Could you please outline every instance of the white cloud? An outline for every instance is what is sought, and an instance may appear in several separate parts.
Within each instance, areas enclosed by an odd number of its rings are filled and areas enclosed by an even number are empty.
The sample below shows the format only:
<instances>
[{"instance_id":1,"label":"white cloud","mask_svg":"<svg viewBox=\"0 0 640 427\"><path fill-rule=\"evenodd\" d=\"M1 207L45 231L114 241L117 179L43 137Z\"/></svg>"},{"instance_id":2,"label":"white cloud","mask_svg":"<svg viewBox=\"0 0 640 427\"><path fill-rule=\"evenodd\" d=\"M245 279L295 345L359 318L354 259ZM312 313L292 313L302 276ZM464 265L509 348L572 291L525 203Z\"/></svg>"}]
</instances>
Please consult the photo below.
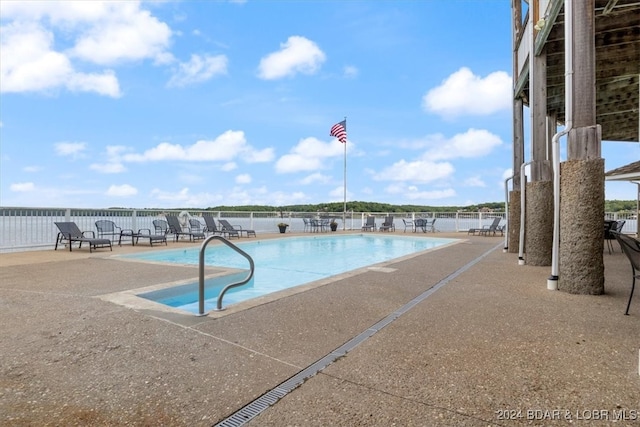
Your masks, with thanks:
<instances>
[{"instance_id":1,"label":"white cloud","mask_svg":"<svg viewBox=\"0 0 640 427\"><path fill-rule=\"evenodd\" d=\"M421 160L409 162L401 160L386 168L380 172L373 175L373 179L377 181L407 181L417 183L426 183L451 176L454 171L453 166L447 162L438 163L425 160Z\"/></svg>"},{"instance_id":2,"label":"white cloud","mask_svg":"<svg viewBox=\"0 0 640 427\"><path fill-rule=\"evenodd\" d=\"M243 160L248 163L262 163L269 162L273 160L275 156L274 148L270 147L260 150L253 149L247 152L243 156Z\"/></svg>"},{"instance_id":3,"label":"white cloud","mask_svg":"<svg viewBox=\"0 0 640 427\"><path fill-rule=\"evenodd\" d=\"M86 148L86 143L81 142L77 143L71 142L62 142L54 144L54 149L56 153L61 156L68 156L74 158L78 158L82 157L84 152Z\"/></svg>"},{"instance_id":4,"label":"white cloud","mask_svg":"<svg viewBox=\"0 0 640 427\"><path fill-rule=\"evenodd\" d=\"M330 190L328 194L333 201L343 201L345 197L344 190L344 186L342 185L340 186L333 188L335 189ZM347 196L346 194L347 199L352 199L352 193L347 190Z\"/></svg>"},{"instance_id":5,"label":"white cloud","mask_svg":"<svg viewBox=\"0 0 640 427\"><path fill-rule=\"evenodd\" d=\"M169 46L172 33L167 24L161 22L147 11L140 9L140 2L126 2L104 2L102 12L97 16L89 17L90 25L80 33L75 45L70 51L71 56L102 65L114 64L145 59L154 59L161 64L167 61L166 50Z\"/></svg>"},{"instance_id":6,"label":"white cloud","mask_svg":"<svg viewBox=\"0 0 640 427\"><path fill-rule=\"evenodd\" d=\"M39 172L41 169L41 167L39 166L25 166L23 169L24 172L32 173L35 172Z\"/></svg>"},{"instance_id":7,"label":"white cloud","mask_svg":"<svg viewBox=\"0 0 640 427\"><path fill-rule=\"evenodd\" d=\"M23 183L14 183L9 186L10 190L14 192L30 192L35 190L35 186L34 183L30 182L27 182Z\"/></svg>"},{"instance_id":8,"label":"white cloud","mask_svg":"<svg viewBox=\"0 0 640 427\"><path fill-rule=\"evenodd\" d=\"M277 161L275 167L277 173L287 173L305 171L313 171L326 167L324 160L333 157L342 156L344 152L343 146L337 139L327 143L311 137L302 140L295 146L292 149L290 153L283 156Z\"/></svg>"},{"instance_id":9,"label":"white cloud","mask_svg":"<svg viewBox=\"0 0 640 427\"><path fill-rule=\"evenodd\" d=\"M185 187L177 193L173 192L169 192L164 190L158 189L153 189L150 194L158 200L165 201L170 201L175 202L179 204L185 201L189 198L189 189Z\"/></svg>"},{"instance_id":10,"label":"white cloud","mask_svg":"<svg viewBox=\"0 0 640 427\"><path fill-rule=\"evenodd\" d=\"M122 156L123 161L132 162L175 161L192 161L196 162L213 161L228 162L238 158L246 162L267 162L273 159L273 149L256 150L248 144L242 131L234 131L228 130L214 140L200 140L189 146L164 142L140 154L131 153Z\"/></svg>"},{"instance_id":11,"label":"white cloud","mask_svg":"<svg viewBox=\"0 0 640 427\"><path fill-rule=\"evenodd\" d=\"M94 163L89 166L90 169L96 171L100 173L110 174L114 174L121 173L126 171L126 169L122 163L117 163L106 163L102 164Z\"/></svg>"},{"instance_id":12,"label":"white cloud","mask_svg":"<svg viewBox=\"0 0 640 427\"><path fill-rule=\"evenodd\" d=\"M103 74L96 74L73 73L66 84L68 89L74 92L95 92L101 95L109 96L115 98L122 96L116 74L111 70L106 70Z\"/></svg>"},{"instance_id":13,"label":"white cloud","mask_svg":"<svg viewBox=\"0 0 640 427\"><path fill-rule=\"evenodd\" d=\"M478 176L473 176L475 177L466 178L468 179L464 180L464 184L465 186L474 187L486 187L486 185L484 181Z\"/></svg>"},{"instance_id":14,"label":"white cloud","mask_svg":"<svg viewBox=\"0 0 640 427\"><path fill-rule=\"evenodd\" d=\"M309 175L301 180L300 179L300 184L306 185L315 184L325 184L331 182L331 177L327 175L324 175L320 173L314 173L310 175Z\"/></svg>"},{"instance_id":15,"label":"white cloud","mask_svg":"<svg viewBox=\"0 0 640 427\"><path fill-rule=\"evenodd\" d=\"M481 157L487 155L496 147L502 144L500 137L491 133L487 130L469 129L467 132L454 135L451 139L446 139L440 134L431 136L428 145L432 147L425 152L423 158L431 160L438 160L460 158L470 158Z\"/></svg>"},{"instance_id":16,"label":"white cloud","mask_svg":"<svg viewBox=\"0 0 640 427\"><path fill-rule=\"evenodd\" d=\"M241 174L237 176L236 175L235 182L238 184L248 184L252 182L252 180L251 175L247 174Z\"/></svg>"},{"instance_id":17,"label":"white cloud","mask_svg":"<svg viewBox=\"0 0 640 427\"><path fill-rule=\"evenodd\" d=\"M238 166L236 162L228 162L224 164L223 164L221 168L221 170L226 172L234 170L238 168Z\"/></svg>"},{"instance_id":18,"label":"white cloud","mask_svg":"<svg viewBox=\"0 0 640 427\"><path fill-rule=\"evenodd\" d=\"M133 196L138 194L138 190L134 187L125 183L124 185L111 185L106 193L107 196L126 197Z\"/></svg>"},{"instance_id":19,"label":"white cloud","mask_svg":"<svg viewBox=\"0 0 640 427\"><path fill-rule=\"evenodd\" d=\"M227 70L227 57L223 55L213 56L208 55L202 56L193 54L189 62L179 64L177 70L168 82L168 86L173 87L182 87L199 83L206 81L217 75L226 74Z\"/></svg>"},{"instance_id":20,"label":"white cloud","mask_svg":"<svg viewBox=\"0 0 640 427\"><path fill-rule=\"evenodd\" d=\"M343 73L344 77L349 78L354 78L358 76L359 74L359 69L354 66L345 66L343 70Z\"/></svg>"},{"instance_id":21,"label":"white cloud","mask_svg":"<svg viewBox=\"0 0 640 427\"><path fill-rule=\"evenodd\" d=\"M117 80L113 72L109 70L99 73L84 73L75 71L68 57L61 53L52 50L54 36L52 32L34 23L14 23L2 27L0 40L0 92L18 92L45 91L61 87L72 91L95 92L102 95L117 97L121 95Z\"/></svg>"},{"instance_id":22,"label":"white cloud","mask_svg":"<svg viewBox=\"0 0 640 427\"><path fill-rule=\"evenodd\" d=\"M75 1L44 1L16 2L10 1L2 4L2 18L8 23L1 28L0 47L0 92L13 92L48 91L61 88L78 92L93 92L105 96L118 97L122 95L115 72L109 69L83 71L80 67L102 66L151 59L158 64L173 62L173 57L168 50L172 33L168 26L154 17L146 10L141 9L139 1L114 2L104 1L85 2Z\"/></svg>"},{"instance_id":23,"label":"white cloud","mask_svg":"<svg viewBox=\"0 0 640 427\"><path fill-rule=\"evenodd\" d=\"M454 189L447 189L443 190L435 190L421 191L405 193L406 196L411 200L436 200L455 197L457 195Z\"/></svg>"},{"instance_id":24,"label":"white cloud","mask_svg":"<svg viewBox=\"0 0 640 427\"><path fill-rule=\"evenodd\" d=\"M468 68L464 67L451 75L439 86L428 91L423 98L423 107L425 111L430 112L446 117L455 117L463 115L488 115L511 108L512 90L512 78L504 71L493 72L484 78L475 75Z\"/></svg>"},{"instance_id":25,"label":"white cloud","mask_svg":"<svg viewBox=\"0 0 640 427\"><path fill-rule=\"evenodd\" d=\"M270 80L295 75L296 73L313 74L318 70L326 58L324 52L312 41L304 37L298 36L290 36L286 43L281 44L281 50L270 54L260 60L258 73L259 77L266 80Z\"/></svg>"},{"instance_id":26,"label":"white cloud","mask_svg":"<svg viewBox=\"0 0 640 427\"><path fill-rule=\"evenodd\" d=\"M396 182L388 185L384 188L385 193L393 195L401 194L402 195L410 200L434 200L446 198L455 197L456 193L454 189L434 190L421 191L416 185L407 185L401 182Z\"/></svg>"}]
</instances>

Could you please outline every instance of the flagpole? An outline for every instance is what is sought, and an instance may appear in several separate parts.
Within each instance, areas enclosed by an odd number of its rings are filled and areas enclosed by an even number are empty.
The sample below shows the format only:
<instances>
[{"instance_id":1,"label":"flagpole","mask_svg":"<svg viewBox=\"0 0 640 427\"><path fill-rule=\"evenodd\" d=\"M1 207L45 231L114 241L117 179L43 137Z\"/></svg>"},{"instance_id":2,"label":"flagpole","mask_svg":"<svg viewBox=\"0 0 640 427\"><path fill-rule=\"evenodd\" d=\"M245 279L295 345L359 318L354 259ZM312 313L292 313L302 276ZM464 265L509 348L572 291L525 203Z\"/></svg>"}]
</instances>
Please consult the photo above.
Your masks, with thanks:
<instances>
[{"instance_id":1,"label":"flagpole","mask_svg":"<svg viewBox=\"0 0 640 427\"><path fill-rule=\"evenodd\" d=\"M347 181L347 156L346 158L347 150L347 144L345 140L344 147L344 166L343 193L344 197L343 202L343 231L347 230L346 229L346 203ZM346 115L345 117L345 129L346 127Z\"/></svg>"}]
</instances>

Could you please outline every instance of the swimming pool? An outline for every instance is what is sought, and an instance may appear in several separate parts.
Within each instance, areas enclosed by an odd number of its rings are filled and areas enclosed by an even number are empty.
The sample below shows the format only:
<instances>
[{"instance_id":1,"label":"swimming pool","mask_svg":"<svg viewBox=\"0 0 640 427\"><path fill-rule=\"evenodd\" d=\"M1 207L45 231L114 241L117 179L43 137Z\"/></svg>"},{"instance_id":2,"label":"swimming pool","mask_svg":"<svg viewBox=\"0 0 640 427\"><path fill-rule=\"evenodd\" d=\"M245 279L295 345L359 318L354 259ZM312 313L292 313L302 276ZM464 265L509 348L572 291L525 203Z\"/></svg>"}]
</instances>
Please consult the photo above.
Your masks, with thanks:
<instances>
[{"instance_id":1,"label":"swimming pool","mask_svg":"<svg viewBox=\"0 0 640 427\"><path fill-rule=\"evenodd\" d=\"M253 258L255 263L255 274L251 282L241 287L232 289L225 294L223 302L225 306L358 269L364 267L432 249L458 241L457 239L422 237L388 236L377 234L354 234L338 236L334 235L257 240L234 243ZM193 313L198 313L197 283L140 294L138 296ZM198 265L200 246L187 249L179 249L123 255L124 258L144 261ZM204 259L207 266L218 266L246 270L248 266L247 260L225 245L208 245ZM230 282L228 278L212 278L206 281L205 312L215 308L217 296L221 289ZM246 277L246 273L238 273L242 277Z\"/></svg>"}]
</instances>

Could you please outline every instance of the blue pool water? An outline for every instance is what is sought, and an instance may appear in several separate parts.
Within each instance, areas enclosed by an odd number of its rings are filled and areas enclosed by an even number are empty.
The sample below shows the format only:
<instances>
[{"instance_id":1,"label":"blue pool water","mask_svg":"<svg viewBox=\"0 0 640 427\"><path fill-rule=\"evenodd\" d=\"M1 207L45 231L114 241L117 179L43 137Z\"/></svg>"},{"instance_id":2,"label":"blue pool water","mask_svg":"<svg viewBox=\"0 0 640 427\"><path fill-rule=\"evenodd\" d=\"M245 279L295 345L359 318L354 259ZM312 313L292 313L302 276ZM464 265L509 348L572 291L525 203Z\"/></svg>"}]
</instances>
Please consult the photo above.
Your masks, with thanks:
<instances>
[{"instance_id":1,"label":"blue pool water","mask_svg":"<svg viewBox=\"0 0 640 427\"><path fill-rule=\"evenodd\" d=\"M251 282L239 288L233 289L226 293L223 300L223 306L229 305L357 269L441 246L456 241L457 239L419 237L389 236L378 234L359 234L343 236L331 235L233 242L251 256L255 263L255 275ZM198 312L198 283L150 292L139 296L194 313ZM130 259L181 264L198 264L200 246L186 249L147 252L122 256ZM221 266L247 270L248 266L247 260L225 245L209 245L206 250L205 262L207 266ZM209 311L216 307L216 299L221 289L229 283L229 278L214 278L206 281L205 310ZM241 272L235 278L245 278L247 273Z\"/></svg>"}]
</instances>

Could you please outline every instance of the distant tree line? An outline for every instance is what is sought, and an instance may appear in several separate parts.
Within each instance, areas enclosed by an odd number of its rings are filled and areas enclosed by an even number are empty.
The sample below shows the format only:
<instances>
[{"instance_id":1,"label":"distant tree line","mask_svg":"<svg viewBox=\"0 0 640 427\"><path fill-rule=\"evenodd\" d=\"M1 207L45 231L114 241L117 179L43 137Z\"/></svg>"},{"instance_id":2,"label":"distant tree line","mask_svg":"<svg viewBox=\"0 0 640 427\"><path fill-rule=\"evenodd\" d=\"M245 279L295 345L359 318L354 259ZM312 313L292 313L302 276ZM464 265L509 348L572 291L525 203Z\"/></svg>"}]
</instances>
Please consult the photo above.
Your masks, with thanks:
<instances>
[{"instance_id":1,"label":"distant tree line","mask_svg":"<svg viewBox=\"0 0 640 427\"><path fill-rule=\"evenodd\" d=\"M605 212L627 212L636 211L637 207L637 200L609 200L605 202Z\"/></svg>"},{"instance_id":2,"label":"distant tree line","mask_svg":"<svg viewBox=\"0 0 640 427\"><path fill-rule=\"evenodd\" d=\"M398 205L372 202L356 201L347 202L347 211L362 212L380 212L399 213L422 212L467 212L490 211L504 211L504 202L489 202L464 206ZM329 202L331 203L288 205L279 206L259 205L227 206L223 205L206 208L206 210L217 211L268 212L314 212L343 213L343 202ZM637 208L637 200L607 200L605 204L605 212L635 212ZM203 208L178 208L178 210L199 210Z\"/></svg>"},{"instance_id":3,"label":"distant tree line","mask_svg":"<svg viewBox=\"0 0 640 427\"><path fill-rule=\"evenodd\" d=\"M439 206L413 205L397 205L373 202L355 201L347 202L346 207L347 211L361 212L383 212L398 213L421 212L444 212L467 211L475 212L482 209L497 210L504 210L504 202L493 202L467 206L463 207L453 206ZM331 203L290 205L276 206L253 205L241 206L218 206L206 208L207 210L222 211L242 211L265 212L316 212L339 213L343 212L344 206L343 202L329 202Z\"/></svg>"},{"instance_id":4,"label":"distant tree line","mask_svg":"<svg viewBox=\"0 0 640 427\"><path fill-rule=\"evenodd\" d=\"M380 212L399 213L422 212L459 212L500 211L504 211L504 202L490 202L465 206L439 206L417 205L398 205L382 203L358 201L347 202L347 211L362 212ZM218 206L206 208L207 210L222 211L287 212L316 212L339 213L343 212L343 202L332 202L330 203L275 206L252 205L242 206ZM605 212L635 211L638 202L633 200L623 201L619 200L605 201Z\"/></svg>"}]
</instances>

